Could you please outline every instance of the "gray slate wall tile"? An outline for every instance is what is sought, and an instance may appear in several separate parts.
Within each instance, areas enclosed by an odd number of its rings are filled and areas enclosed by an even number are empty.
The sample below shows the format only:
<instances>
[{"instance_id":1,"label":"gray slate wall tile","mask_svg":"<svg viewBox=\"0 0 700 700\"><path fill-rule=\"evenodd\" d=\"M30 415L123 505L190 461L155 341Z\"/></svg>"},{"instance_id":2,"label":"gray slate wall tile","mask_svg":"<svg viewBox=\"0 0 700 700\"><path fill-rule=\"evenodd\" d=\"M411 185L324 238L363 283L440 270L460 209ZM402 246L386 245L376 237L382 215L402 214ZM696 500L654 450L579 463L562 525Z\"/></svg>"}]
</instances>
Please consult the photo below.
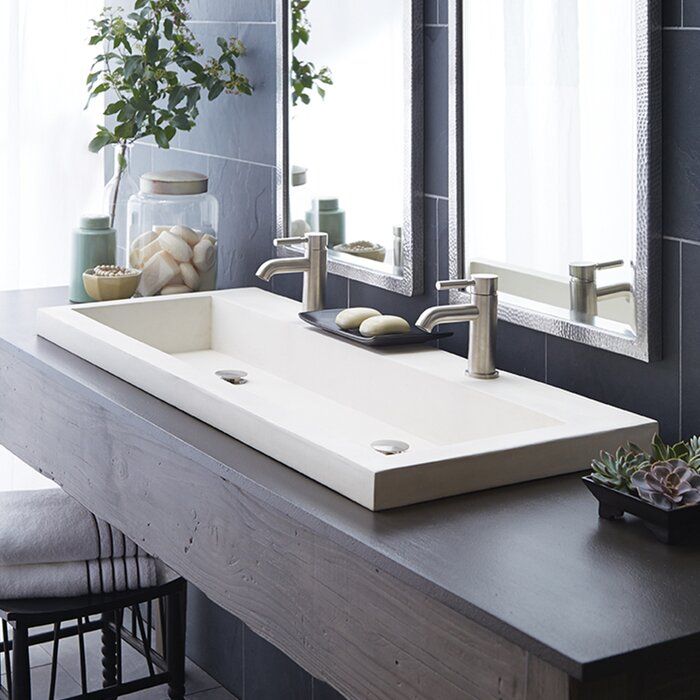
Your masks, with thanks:
<instances>
[{"instance_id":1,"label":"gray slate wall tile","mask_svg":"<svg viewBox=\"0 0 700 700\"><path fill-rule=\"evenodd\" d=\"M700 81L697 76L700 63L700 31L669 30L664 32L663 60L663 235L700 241L700 118Z\"/></svg>"},{"instance_id":2,"label":"gray slate wall tile","mask_svg":"<svg viewBox=\"0 0 700 700\"><path fill-rule=\"evenodd\" d=\"M438 0L425 0L424 5L424 13L423 20L425 24L437 24L439 21L438 4Z\"/></svg>"},{"instance_id":3,"label":"gray slate wall tile","mask_svg":"<svg viewBox=\"0 0 700 700\"><path fill-rule=\"evenodd\" d=\"M220 206L218 288L230 288L248 286L258 286L263 287L264 283L254 275L261 262L271 257L274 252L272 243L274 227L273 213L274 205L273 168L219 158L211 158L209 164L210 190L218 199Z\"/></svg>"},{"instance_id":4,"label":"gray slate wall tile","mask_svg":"<svg viewBox=\"0 0 700 700\"><path fill-rule=\"evenodd\" d=\"M682 358L682 432L684 437L700 434L700 353L700 315L698 308L700 297L700 246L682 243L682 297L684 301L682 312L682 336L681 340Z\"/></svg>"},{"instance_id":5,"label":"gray slate wall tile","mask_svg":"<svg viewBox=\"0 0 700 700\"><path fill-rule=\"evenodd\" d=\"M209 675L239 698L243 698L243 623L212 602L191 583L188 587L187 656L198 665L206 669Z\"/></svg>"},{"instance_id":6,"label":"gray slate wall tile","mask_svg":"<svg viewBox=\"0 0 700 700\"><path fill-rule=\"evenodd\" d=\"M446 27L433 27L425 27L424 45L425 57L425 99L424 117L425 121L424 186L426 193L437 195L448 196L448 169L447 165L448 147L448 32Z\"/></svg>"},{"instance_id":7,"label":"gray slate wall tile","mask_svg":"<svg viewBox=\"0 0 700 700\"><path fill-rule=\"evenodd\" d=\"M252 96L223 94L211 103L204 97L200 103L200 114L197 125L191 132L182 132L177 145L186 150L270 165L275 165L275 109L276 71L275 24L219 23L192 24L195 35L207 52L217 52L216 41L218 36L228 37L234 35L241 39L247 47L247 55L240 59L239 67L248 77L255 89Z\"/></svg>"},{"instance_id":8,"label":"gray slate wall tile","mask_svg":"<svg viewBox=\"0 0 700 700\"><path fill-rule=\"evenodd\" d=\"M682 21L684 27L700 27L700 0L681 0L682 6Z\"/></svg>"},{"instance_id":9,"label":"gray slate wall tile","mask_svg":"<svg viewBox=\"0 0 700 700\"><path fill-rule=\"evenodd\" d=\"M246 627L244 633L245 644L244 663L245 670L243 700L312 700L312 677L282 652Z\"/></svg>"},{"instance_id":10,"label":"gray slate wall tile","mask_svg":"<svg viewBox=\"0 0 700 700\"><path fill-rule=\"evenodd\" d=\"M663 27L677 27L682 26L682 7L684 0L663 0ZM686 4L689 0L685 0Z\"/></svg>"},{"instance_id":11,"label":"gray slate wall tile","mask_svg":"<svg viewBox=\"0 0 700 700\"><path fill-rule=\"evenodd\" d=\"M190 18L195 21L216 21L237 22L246 21L275 22L275 0L190 0Z\"/></svg>"},{"instance_id":12,"label":"gray slate wall tile","mask_svg":"<svg viewBox=\"0 0 700 700\"><path fill-rule=\"evenodd\" d=\"M343 700L344 697L337 691L329 685L317 679L313 679L312 684L313 693L312 694L312 700Z\"/></svg>"}]
</instances>

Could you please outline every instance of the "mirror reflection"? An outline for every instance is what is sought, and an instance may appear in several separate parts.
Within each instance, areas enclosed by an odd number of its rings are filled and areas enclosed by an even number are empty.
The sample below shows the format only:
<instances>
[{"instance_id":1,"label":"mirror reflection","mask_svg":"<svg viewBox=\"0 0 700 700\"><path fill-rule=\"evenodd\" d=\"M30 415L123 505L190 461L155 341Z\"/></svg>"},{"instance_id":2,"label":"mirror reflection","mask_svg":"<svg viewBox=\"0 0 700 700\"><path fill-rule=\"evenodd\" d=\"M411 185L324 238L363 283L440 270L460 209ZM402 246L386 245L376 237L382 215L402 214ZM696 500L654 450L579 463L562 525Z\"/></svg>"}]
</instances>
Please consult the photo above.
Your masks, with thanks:
<instances>
[{"instance_id":1,"label":"mirror reflection","mask_svg":"<svg viewBox=\"0 0 700 700\"><path fill-rule=\"evenodd\" d=\"M405 122L404 77L404 0L292 0L290 19L292 42L289 136L290 179L289 198L290 236L300 236L309 231L323 231L329 235L329 256L337 256L355 264L393 272L401 266L402 232L404 225L404 152Z\"/></svg>"},{"instance_id":2,"label":"mirror reflection","mask_svg":"<svg viewBox=\"0 0 700 700\"><path fill-rule=\"evenodd\" d=\"M462 51L463 97L463 223L465 271L498 273L501 302L578 322L607 327L616 332L634 334L636 327L634 288L638 209L638 155L637 24L635 0L621 0L611 13L609 0L509 0L505 2L463 1Z\"/></svg>"}]
</instances>

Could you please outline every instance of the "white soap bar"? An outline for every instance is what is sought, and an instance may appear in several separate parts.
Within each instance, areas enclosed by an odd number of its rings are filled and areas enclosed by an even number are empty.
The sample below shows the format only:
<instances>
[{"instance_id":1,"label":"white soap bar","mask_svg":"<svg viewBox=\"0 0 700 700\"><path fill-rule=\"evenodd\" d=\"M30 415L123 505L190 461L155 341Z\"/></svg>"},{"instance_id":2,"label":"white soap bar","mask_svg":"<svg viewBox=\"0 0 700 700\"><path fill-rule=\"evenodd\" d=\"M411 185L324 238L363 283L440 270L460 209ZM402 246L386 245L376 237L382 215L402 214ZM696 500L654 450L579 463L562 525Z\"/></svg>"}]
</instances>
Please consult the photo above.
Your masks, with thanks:
<instances>
[{"instance_id":1,"label":"white soap bar","mask_svg":"<svg viewBox=\"0 0 700 700\"><path fill-rule=\"evenodd\" d=\"M148 261L156 254L162 250L161 246L158 239L157 239L140 249L132 251L131 258L133 261L132 266L139 269L143 268Z\"/></svg>"},{"instance_id":2,"label":"white soap bar","mask_svg":"<svg viewBox=\"0 0 700 700\"><path fill-rule=\"evenodd\" d=\"M208 239L204 238L194 245L192 261L197 270L201 273L206 272L213 268L216 262L216 248Z\"/></svg>"},{"instance_id":3,"label":"white soap bar","mask_svg":"<svg viewBox=\"0 0 700 700\"><path fill-rule=\"evenodd\" d=\"M181 238L168 231L163 231L159 236L157 240L163 250L168 252L173 258L179 262L187 262L191 260L193 256L193 249Z\"/></svg>"},{"instance_id":4,"label":"white soap bar","mask_svg":"<svg viewBox=\"0 0 700 700\"><path fill-rule=\"evenodd\" d=\"M217 245L217 239L212 235L208 233L206 233L202 235L202 239L208 240L210 242L215 246Z\"/></svg>"},{"instance_id":5,"label":"white soap bar","mask_svg":"<svg viewBox=\"0 0 700 700\"><path fill-rule=\"evenodd\" d=\"M380 312L376 309L364 307L355 307L346 309L338 313L335 319L336 324L343 330L351 330L358 329L365 320L372 317L379 316Z\"/></svg>"},{"instance_id":6,"label":"white soap bar","mask_svg":"<svg viewBox=\"0 0 700 700\"><path fill-rule=\"evenodd\" d=\"M201 236L194 230L186 226L179 225L177 226L173 226L170 230L171 233L181 238L191 247L195 246L199 241Z\"/></svg>"},{"instance_id":7,"label":"white soap bar","mask_svg":"<svg viewBox=\"0 0 700 700\"><path fill-rule=\"evenodd\" d=\"M171 282L175 276L180 273L180 268L178 262L169 254L165 251L160 251L147 262L143 270L139 284L138 291L142 296L151 296L157 293Z\"/></svg>"},{"instance_id":8,"label":"white soap bar","mask_svg":"<svg viewBox=\"0 0 700 700\"><path fill-rule=\"evenodd\" d=\"M181 276L184 284L188 286L190 290L195 291L199 288L200 282L200 275L191 263L181 263L180 268Z\"/></svg>"},{"instance_id":9,"label":"white soap bar","mask_svg":"<svg viewBox=\"0 0 700 700\"><path fill-rule=\"evenodd\" d=\"M132 251L142 249L148 245L158 237L159 233L152 231L146 231L131 242L130 249Z\"/></svg>"},{"instance_id":10,"label":"white soap bar","mask_svg":"<svg viewBox=\"0 0 700 700\"><path fill-rule=\"evenodd\" d=\"M190 293L192 290L186 285L168 285L163 288L160 293L162 295L170 295L175 294Z\"/></svg>"},{"instance_id":11,"label":"white soap bar","mask_svg":"<svg viewBox=\"0 0 700 700\"><path fill-rule=\"evenodd\" d=\"M391 334L402 334L410 331L410 326L406 320L397 316L374 316L363 321L359 328L360 334L366 337L373 337Z\"/></svg>"},{"instance_id":12,"label":"white soap bar","mask_svg":"<svg viewBox=\"0 0 700 700\"><path fill-rule=\"evenodd\" d=\"M169 231L171 227L171 225L153 225L152 228L152 232L157 236L164 231Z\"/></svg>"}]
</instances>

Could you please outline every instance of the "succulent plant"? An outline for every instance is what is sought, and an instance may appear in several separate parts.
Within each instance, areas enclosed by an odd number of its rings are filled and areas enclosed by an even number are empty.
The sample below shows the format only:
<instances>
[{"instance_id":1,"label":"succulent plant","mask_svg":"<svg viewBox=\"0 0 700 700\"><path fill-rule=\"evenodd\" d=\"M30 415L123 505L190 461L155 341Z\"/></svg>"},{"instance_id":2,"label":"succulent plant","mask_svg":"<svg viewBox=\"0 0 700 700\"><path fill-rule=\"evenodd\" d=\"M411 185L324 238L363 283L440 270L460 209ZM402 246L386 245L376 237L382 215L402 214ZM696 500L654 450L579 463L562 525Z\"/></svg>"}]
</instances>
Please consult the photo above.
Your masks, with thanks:
<instances>
[{"instance_id":1,"label":"succulent plant","mask_svg":"<svg viewBox=\"0 0 700 700\"><path fill-rule=\"evenodd\" d=\"M614 454L606 452L601 452L599 459L593 460L591 477L598 482L615 489L632 491L631 480L633 474L649 464L648 455L634 445L630 445L626 448L621 446Z\"/></svg>"},{"instance_id":2,"label":"succulent plant","mask_svg":"<svg viewBox=\"0 0 700 700\"><path fill-rule=\"evenodd\" d=\"M678 458L673 458L662 461L658 461L650 465L637 470L630 476L631 485L638 493L641 498L665 510L669 510L683 506L700 503L700 474L690 468L687 462Z\"/></svg>"},{"instance_id":3,"label":"succulent plant","mask_svg":"<svg viewBox=\"0 0 700 700\"><path fill-rule=\"evenodd\" d=\"M666 461L673 459L680 459L687 463L690 468L696 471L700 471L700 438L695 436L686 441L681 441L673 445L666 445L657 433L652 440L650 459L651 463ZM639 452L643 451L637 446L630 443L630 448Z\"/></svg>"}]
</instances>

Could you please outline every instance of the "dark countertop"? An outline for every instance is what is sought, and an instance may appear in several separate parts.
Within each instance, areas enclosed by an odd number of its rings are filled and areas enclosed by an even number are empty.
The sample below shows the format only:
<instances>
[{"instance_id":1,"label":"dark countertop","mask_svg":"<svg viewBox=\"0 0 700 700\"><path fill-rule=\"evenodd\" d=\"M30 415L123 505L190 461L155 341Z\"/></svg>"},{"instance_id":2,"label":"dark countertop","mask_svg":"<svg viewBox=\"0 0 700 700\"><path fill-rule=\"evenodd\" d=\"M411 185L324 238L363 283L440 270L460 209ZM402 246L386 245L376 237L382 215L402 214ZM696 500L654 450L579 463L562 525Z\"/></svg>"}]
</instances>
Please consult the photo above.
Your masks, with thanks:
<instances>
[{"instance_id":1,"label":"dark countertop","mask_svg":"<svg viewBox=\"0 0 700 700\"><path fill-rule=\"evenodd\" d=\"M581 680L624 671L659 644L669 651L688 648L700 641L700 606L697 587L700 580L700 546L667 546L657 542L638 521L608 522L597 519L597 505L577 476L559 477L377 513L369 511L258 452L35 335L36 308L67 303L66 288L0 293L0 348L27 362L53 381L78 383L104 406L127 410L192 447L203 467L225 472L227 479L265 499L279 509L444 604L536 654Z\"/></svg>"}]
</instances>

